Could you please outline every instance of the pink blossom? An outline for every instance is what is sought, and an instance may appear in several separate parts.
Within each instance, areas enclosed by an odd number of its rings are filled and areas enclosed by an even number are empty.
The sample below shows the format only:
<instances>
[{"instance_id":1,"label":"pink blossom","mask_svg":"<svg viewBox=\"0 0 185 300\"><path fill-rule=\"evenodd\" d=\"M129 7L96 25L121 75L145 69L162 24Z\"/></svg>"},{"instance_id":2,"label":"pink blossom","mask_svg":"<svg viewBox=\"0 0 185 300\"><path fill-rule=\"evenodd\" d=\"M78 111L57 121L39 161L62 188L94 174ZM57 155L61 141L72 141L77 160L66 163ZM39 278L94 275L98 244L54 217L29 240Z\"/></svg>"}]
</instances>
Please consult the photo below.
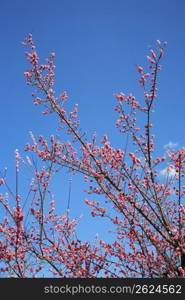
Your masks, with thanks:
<instances>
[{"instance_id":1,"label":"pink blossom","mask_svg":"<svg viewBox=\"0 0 185 300\"><path fill-rule=\"evenodd\" d=\"M66 100L68 97L67 92L63 92L60 96L61 101L62 100Z\"/></svg>"},{"instance_id":2,"label":"pink blossom","mask_svg":"<svg viewBox=\"0 0 185 300\"><path fill-rule=\"evenodd\" d=\"M125 99L125 95L122 93L118 94L120 95L116 95L116 98L121 101L123 101Z\"/></svg>"},{"instance_id":3,"label":"pink blossom","mask_svg":"<svg viewBox=\"0 0 185 300\"><path fill-rule=\"evenodd\" d=\"M4 178L0 178L0 185L4 185L5 183L5 179Z\"/></svg>"},{"instance_id":4,"label":"pink blossom","mask_svg":"<svg viewBox=\"0 0 185 300\"><path fill-rule=\"evenodd\" d=\"M154 59L155 61L157 57L155 52L151 49L150 51L152 56Z\"/></svg>"},{"instance_id":5,"label":"pink blossom","mask_svg":"<svg viewBox=\"0 0 185 300\"><path fill-rule=\"evenodd\" d=\"M137 65L138 72L141 74L142 72L143 74L143 68L141 66Z\"/></svg>"},{"instance_id":6,"label":"pink blossom","mask_svg":"<svg viewBox=\"0 0 185 300\"><path fill-rule=\"evenodd\" d=\"M24 72L24 76L27 78L32 78L34 76L29 72Z\"/></svg>"},{"instance_id":7,"label":"pink blossom","mask_svg":"<svg viewBox=\"0 0 185 300\"><path fill-rule=\"evenodd\" d=\"M31 275L33 277L39 276L41 270L57 277L82 277L95 278L101 276L112 278L127 277L162 278L165 273L167 277L185 277L184 268L180 258L184 253L185 239L185 211L183 203L185 195L185 149L171 152L161 158L155 151L155 138L150 121L155 103L154 99L157 93L158 73L160 69L159 63L163 53L162 43L158 43L157 50L150 50L149 63L149 73L144 73L143 68L137 65L143 95L138 100L130 93L127 97L122 92L116 96L117 100L115 110L118 115L116 125L121 136L118 144L111 142L106 134L98 142L94 134L91 139L85 132L78 128L80 120L76 120L78 111L77 104L69 113L65 107L65 101L68 97L66 92L54 98L54 68L53 59L55 54L51 53L45 64L39 64L39 59L30 33L23 43L29 48L26 56L31 67L26 73L27 84L34 87L33 95L35 104L44 106L44 114L52 114L58 119L58 131L63 130L61 137L55 139L53 134L47 139L41 135L36 139L31 132L31 144L26 144L25 150L30 152L31 162L27 155L27 165L16 149L15 153L16 177L15 193L10 191L7 185L1 186L3 191L7 186L9 194L0 194L0 200L2 215L0 227L0 254L1 264L0 271L5 276L14 275L21 278ZM79 181L83 176L86 187L85 192L90 195L90 199L85 199L85 203L88 207L92 216L100 219L106 218L105 228L111 232L111 241L101 240L96 236L94 240L84 241L79 237L77 226L80 219L70 219L74 215L72 202L67 199L67 210L65 203L66 199L64 186L65 182L61 182L61 193L56 195L52 191L52 187L56 185L51 183L52 176L66 169L74 175L80 174ZM176 170L172 178L161 178L159 164L167 160L167 168ZM27 172L25 179L22 172L18 175L18 166L21 162L33 176L26 192ZM6 172L1 174L0 184L7 183ZM74 197L80 210L80 200L75 198L75 190L69 197ZM60 201L62 203L65 214L61 216ZM84 226L94 225L89 218ZM55 195L57 200L57 205L55 210ZM8 198L13 200L9 205ZM138 119L138 113L142 119Z\"/></svg>"}]
</instances>

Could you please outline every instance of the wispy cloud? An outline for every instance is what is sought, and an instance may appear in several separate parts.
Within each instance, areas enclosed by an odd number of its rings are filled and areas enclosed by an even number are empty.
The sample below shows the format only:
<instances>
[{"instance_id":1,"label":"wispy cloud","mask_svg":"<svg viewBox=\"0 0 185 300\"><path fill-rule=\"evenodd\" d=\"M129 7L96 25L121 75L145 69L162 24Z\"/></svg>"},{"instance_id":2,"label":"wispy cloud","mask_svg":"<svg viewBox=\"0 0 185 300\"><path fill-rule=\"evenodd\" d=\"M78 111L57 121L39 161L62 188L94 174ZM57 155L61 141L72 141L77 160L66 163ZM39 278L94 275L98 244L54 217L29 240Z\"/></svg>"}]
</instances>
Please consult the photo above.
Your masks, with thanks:
<instances>
[{"instance_id":1,"label":"wispy cloud","mask_svg":"<svg viewBox=\"0 0 185 300\"><path fill-rule=\"evenodd\" d=\"M176 171L174 166L170 165L172 166L168 166L160 171L160 175L163 177L168 178L166 177L170 178L175 176L176 175ZM177 147L180 145L178 144L180 143L176 142L169 141L168 143L163 146L163 147L165 150L165 155L168 156L168 153L171 151L177 150Z\"/></svg>"},{"instance_id":2,"label":"wispy cloud","mask_svg":"<svg viewBox=\"0 0 185 300\"><path fill-rule=\"evenodd\" d=\"M172 167L167 167L161 170L160 173L163 177L174 177L176 173L175 167L170 166Z\"/></svg>"},{"instance_id":3,"label":"wispy cloud","mask_svg":"<svg viewBox=\"0 0 185 300\"><path fill-rule=\"evenodd\" d=\"M164 145L164 149L167 151L170 150L174 150L178 145L178 143L177 142L173 142L169 141L168 143Z\"/></svg>"}]
</instances>

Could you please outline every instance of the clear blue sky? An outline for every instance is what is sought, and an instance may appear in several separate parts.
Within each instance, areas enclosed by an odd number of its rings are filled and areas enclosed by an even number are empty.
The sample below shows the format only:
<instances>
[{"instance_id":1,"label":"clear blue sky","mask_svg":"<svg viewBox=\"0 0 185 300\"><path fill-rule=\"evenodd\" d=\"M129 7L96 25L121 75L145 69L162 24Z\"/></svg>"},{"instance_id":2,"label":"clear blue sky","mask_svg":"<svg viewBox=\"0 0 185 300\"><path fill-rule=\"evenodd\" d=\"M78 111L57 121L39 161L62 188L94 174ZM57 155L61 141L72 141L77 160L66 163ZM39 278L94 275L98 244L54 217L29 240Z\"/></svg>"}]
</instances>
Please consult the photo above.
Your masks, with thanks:
<instances>
[{"instance_id":1,"label":"clear blue sky","mask_svg":"<svg viewBox=\"0 0 185 300\"><path fill-rule=\"evenodd\" d=\"M27 33L31 32L38 47L39 56L44 59L51 52L56 52L56 88L57 92L67 90L72 104L78 103L82 129L92 132L96 130L100 138L105 132L109 135L115 145L120 143L119 136L115 134L115 125L116 115L113 109L115 101L112 93L127 92L132 92L139 101L142 95L138 82L138 77L135 65L145 63L148 45L154 45L157 39L168 42L163 63L163 69L160 75L160 88L156 110L154 131L157 136L157 145L161 154L163 154L163 146L171 141L181 146L185 145L185 37L185 0L92 0L34 0L30 1L16 0L0 0L0 54L0 93L1 97L0 122L0 169L8 165L8 173L13 189L14 177L13 173L14 151L17 147L23 153L24 145L29 139L28 133L31 129L36 136L41 134L47 137L54 132L57 123L51 118L41 116L38 108L32 105L31 89L25 86L23 74L27 66L24 54L25 49L21 46L21 42ZM74 179L72 186L71 204L72 214L76 216L87 212L82 200L86 196L83 192L83 186L78 179ZM62 197L56 199L57 203L65 207L67 198L66 181L61 176L56 185L56 193ZM88 218L84 217L81 227L81 234L84 238L89 237L90 231L85 229ZM97 220L89 219L89 224L92 230L92 237L98 230L99 224Z\"/></svg>"}]
</instances>

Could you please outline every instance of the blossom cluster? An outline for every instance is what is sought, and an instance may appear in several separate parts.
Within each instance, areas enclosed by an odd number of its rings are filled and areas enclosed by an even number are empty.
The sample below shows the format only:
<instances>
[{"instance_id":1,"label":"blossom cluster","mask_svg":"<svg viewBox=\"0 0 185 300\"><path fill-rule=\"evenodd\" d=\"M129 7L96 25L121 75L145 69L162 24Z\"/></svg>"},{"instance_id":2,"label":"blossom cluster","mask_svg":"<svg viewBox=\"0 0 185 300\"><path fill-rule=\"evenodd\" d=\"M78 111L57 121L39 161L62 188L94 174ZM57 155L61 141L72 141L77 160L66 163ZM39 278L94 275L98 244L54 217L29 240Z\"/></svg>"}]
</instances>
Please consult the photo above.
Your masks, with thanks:
<instances>
[{"instance_id":1,"label":"blossom cluster","mask_svg":"<svg viewBox=\"0 0 185 300\"><path fill-rule=\"evenodd\" d=\"M131 141L130 147L118 148L114 147L106 134L98 141L95 132L89 140L87 136L79 130L78 105L75 105L72 111L68 113L65 107L68 96L64 90L57 98L54 88L55 69L54 60L55 54L51 53L45 64L41 64L30 33L23 43L30 50L25 53L30 65L29 69L24 72L27 84L35 89L32 94L34 104L43 106L45 115L51 113L55 114L59 124L65 131L67 140L57 138L52 134L48 140L41 134L37 139L30 131L31 143L26 143L25 150L27 154L25 162L16 149L15 154L16 176L16 193L9 193L14 200L14 205L9 205L7 195L0 194L0 202L6 215L0 222L0 256L1 262L0 273L8 274L15 277L41 276L42 272L51 272L52 276L63 277L149 277L153 278L166 277L185 277L185 207L184 203L185 189L185 148L169 152L164 156L155 156L153 126L151 122L153 108L156 102L157 94L158 73L161 69L160 63L164 52L164 44L157 40L157 50L150 49L150 56L146 56L149 64L146 73L143 66L137 65L139 80L143 93L143 100L137 101L135 96L131 94L127 96L122 92L116 95L116 103L115 110L118 115L116 126L121 134L129 137ZM64 215L56 212L54 197L50 189L52 179L55 174L66 168L74 174L83 174L85 187L84 191L89 195L84 201L90 209L92 217L102 219L106 218L110 225L111 241L96 239L92 241L82 241L78 236L77 226L79 220L71 219L69 211ZM22 162L32 173L28 195L32 199L27 206L23 196L19 195L19 180L21 173L19 169ZM173 176L169 176L164 179L160 177L160 168L165 164L174 171ZM0 181L1 189L7 185L5 176L1 176ZM33 158L34 154L42 165L40 169ZM142 114L143 123L138 125L138 114Z\"/></svg>"}]
</instances>

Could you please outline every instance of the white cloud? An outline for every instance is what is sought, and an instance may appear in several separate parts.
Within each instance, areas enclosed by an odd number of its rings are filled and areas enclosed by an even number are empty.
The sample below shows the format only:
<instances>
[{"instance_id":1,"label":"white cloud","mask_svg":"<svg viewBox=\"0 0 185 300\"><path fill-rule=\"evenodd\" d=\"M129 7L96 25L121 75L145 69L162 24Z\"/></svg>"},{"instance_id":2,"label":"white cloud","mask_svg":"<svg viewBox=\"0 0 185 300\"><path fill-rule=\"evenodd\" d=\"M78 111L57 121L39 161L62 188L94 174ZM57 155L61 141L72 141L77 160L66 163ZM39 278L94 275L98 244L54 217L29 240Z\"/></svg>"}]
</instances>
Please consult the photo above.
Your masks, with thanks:
<instances>
[{"instance_id":1,"label":"white cloud","mask_svg":"<svg viewBox=\"0 0 185 300\"><path fill-rule=\"evenodd\" d=\"M164 177L173 177L177 174L176 173L175 167L167 167L163 169L160 171L160 174Z\"/></svg>"},{"instance_id":2,"label":"white cloud","mask_svg":"<svg viewBox=\"0 0 185 300\"><path fill-rule=\"evenodd\" d=\"M168 143L164 145L164 149L167 150L174 150L178 145L178 143L169 141Z\"/></svg>"}]
</instances>

